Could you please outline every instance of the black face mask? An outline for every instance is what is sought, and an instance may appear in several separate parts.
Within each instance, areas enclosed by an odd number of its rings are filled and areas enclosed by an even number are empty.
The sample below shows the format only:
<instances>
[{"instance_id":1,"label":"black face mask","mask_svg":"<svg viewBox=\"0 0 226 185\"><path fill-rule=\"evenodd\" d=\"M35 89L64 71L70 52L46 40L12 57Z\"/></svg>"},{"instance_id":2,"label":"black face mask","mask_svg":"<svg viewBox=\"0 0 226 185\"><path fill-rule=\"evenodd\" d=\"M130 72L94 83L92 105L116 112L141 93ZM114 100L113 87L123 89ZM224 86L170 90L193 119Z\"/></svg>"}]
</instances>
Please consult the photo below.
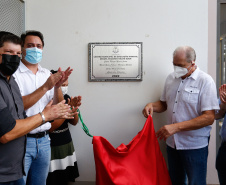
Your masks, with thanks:
<instances>
[{"instance_id":1,"label":"black face mask","mask_svg":"<svg viewBox=\"0 0 226 185\"><path fill-rule=\"evenodd\" d=\"M20 61L20 57L18 55L14 55L2 54L2 63L0 65L0 70L3 74L7 76L11 76L17 69L19 65Z\"/></svg>"}]
</instances>

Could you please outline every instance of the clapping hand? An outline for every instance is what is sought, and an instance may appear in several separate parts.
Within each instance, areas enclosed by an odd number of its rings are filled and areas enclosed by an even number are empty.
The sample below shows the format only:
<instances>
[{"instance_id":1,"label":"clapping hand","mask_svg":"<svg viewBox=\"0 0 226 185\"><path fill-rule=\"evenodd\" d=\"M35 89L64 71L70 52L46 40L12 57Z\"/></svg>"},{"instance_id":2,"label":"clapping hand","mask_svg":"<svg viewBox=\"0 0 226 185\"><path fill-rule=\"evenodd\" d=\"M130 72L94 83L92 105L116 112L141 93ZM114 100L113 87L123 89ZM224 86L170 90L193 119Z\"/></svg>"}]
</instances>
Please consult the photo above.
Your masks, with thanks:
<instances>
[{"instance_id":1,"label":"clapping hand","mask_svg":"<svg viewBox=\"0 0 226 185\"><path fill-rule=\"evenodd\" d=\"M81 105L81 101L82 97L80 96L75 97L77 96L73 97L70 98L72 99L68 99L68 104L72 107L79 107Z\"/></svg>"},{"instance_id":2,"label":"clapping hand","mask_svg":"<svg viewBox=\"0 0 226 185\"><path fill-rule=\"evenodd\" d=\"M64 100L59 103L55 105L52 105L53 101L52 99L46 106L43 111L42 113L43 113L47 121L58 119L74 119L74 116L77 114L75 108L74 108L67 104L65 104L65 100Z\"/></svg>"},{"instance_id":3,"label":"clapping hand","mask_svg":"<svg viewBox=\"0 0 226 185\"><path fill-rule=\"evenodd\" d=\"M69 66L65 71L61 71L61 68L59 68L57 73L60 73L61 75L61 79L59 79L59 80L55 85L55 87L59 88L60 87L61 87L63 83L67 80L71 73L72 73L73 69L72 70Z\"/></svg>"},{"instance_id":4,"label":"clapping hand","mask_svg":"<svg viewBox=\"0 0 226 185\"><path fill-rule=\"evenodd\" d=\"M78 122L78 114L77 110L80 105L81 105L81 101L82 97L80 96L76 96L78 97L71 97L71 99L68 98L68 105L70 105L72 107L73 111L73 113L77 113L74 115L76 115L73 120L69 120L69 121L72 125L76 125Z\"/></svg>"}]
</instances>

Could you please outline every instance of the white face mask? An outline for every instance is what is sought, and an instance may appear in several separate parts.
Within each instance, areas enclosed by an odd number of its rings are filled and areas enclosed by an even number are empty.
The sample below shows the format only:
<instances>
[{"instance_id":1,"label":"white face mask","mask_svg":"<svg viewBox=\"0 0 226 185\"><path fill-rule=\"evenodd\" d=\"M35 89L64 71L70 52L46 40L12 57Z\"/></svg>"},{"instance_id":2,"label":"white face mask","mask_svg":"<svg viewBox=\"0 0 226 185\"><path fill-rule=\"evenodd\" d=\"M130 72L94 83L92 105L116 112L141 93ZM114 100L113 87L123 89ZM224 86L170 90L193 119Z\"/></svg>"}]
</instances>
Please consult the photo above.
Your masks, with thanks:
<instances>
[{"instance_id":1,"label":"white face mask","mask_svg":"<svg viewBox=\"0 0 226 185\"><path fill-rule=\"evenodd\" d=\"M179 78L186 75L188 73L189 73L192 68L188 71L188 69L187 68L189 68L192 64L191 65L186 68L180 67L178 66L174 66L174 72L175 78Z\"/></svg>"},{"instance_id":2,"label":"white face mask","mask_svg":"<svg viewBox=\"0 0 226 185\"><path fill-rule=\"evenodd\" d=\"M67 94L68 90L68 86L61 86L61 88L63 95Z\"/></svg>"}]
</instances>

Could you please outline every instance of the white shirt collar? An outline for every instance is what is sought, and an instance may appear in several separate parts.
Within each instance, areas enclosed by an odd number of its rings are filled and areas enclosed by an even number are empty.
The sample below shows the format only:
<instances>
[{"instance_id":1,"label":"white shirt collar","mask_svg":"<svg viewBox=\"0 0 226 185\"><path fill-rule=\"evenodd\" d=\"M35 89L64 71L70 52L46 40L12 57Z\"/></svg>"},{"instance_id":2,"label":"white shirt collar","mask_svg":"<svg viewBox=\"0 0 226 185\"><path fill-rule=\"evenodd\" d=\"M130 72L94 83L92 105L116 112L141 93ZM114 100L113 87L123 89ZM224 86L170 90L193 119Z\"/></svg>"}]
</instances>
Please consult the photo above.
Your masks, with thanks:
<instances>
[{"instance_id":1,"label":"white shirt collar","mask_svg":"<svg viewBox=\"0 0 226 185\"><path fill-rule=\"evenodd\" d=\"M196 69L188 78L193 78L195 81L197 79L200 71L198 67Z\"/></svg>"},{"instance_id":2,"label":"white shirt collar","mask_svg":"<svg viewBox=\"0 0 226 185\"><path fill-rule=\"evenodd\" d=\"M23 73L23 72L30 71L30 69L25 66L21 60L19 67L20 72ZM44 70L38 63L38 71L43 72L44 72Z\"/></svg>"}]
</instances>

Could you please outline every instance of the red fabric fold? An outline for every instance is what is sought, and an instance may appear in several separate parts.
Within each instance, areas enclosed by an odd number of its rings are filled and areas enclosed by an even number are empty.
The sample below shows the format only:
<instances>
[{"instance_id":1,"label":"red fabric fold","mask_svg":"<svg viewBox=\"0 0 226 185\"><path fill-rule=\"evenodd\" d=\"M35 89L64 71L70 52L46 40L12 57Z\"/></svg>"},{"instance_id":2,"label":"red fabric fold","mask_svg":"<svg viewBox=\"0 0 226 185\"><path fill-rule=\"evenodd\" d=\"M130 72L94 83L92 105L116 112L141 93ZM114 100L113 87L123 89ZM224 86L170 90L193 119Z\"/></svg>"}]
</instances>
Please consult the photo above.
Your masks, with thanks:
<instances>
[{"instance_id":1,"label":"red fabric fold","mask_svg":"<svg viewBox=\"0 0 226 185\"><path fill-rule=\"evenodd\" d=\"M93 136L93 144L94 154L96 169L96 185L171 185L171 181L170 179L165 161L160 150L158 141L155 134L152 117L149 116L143 128L133 139L128 145L122 144L115 149L106 139L100 136Z\"/></svg>"}]
</instances>

